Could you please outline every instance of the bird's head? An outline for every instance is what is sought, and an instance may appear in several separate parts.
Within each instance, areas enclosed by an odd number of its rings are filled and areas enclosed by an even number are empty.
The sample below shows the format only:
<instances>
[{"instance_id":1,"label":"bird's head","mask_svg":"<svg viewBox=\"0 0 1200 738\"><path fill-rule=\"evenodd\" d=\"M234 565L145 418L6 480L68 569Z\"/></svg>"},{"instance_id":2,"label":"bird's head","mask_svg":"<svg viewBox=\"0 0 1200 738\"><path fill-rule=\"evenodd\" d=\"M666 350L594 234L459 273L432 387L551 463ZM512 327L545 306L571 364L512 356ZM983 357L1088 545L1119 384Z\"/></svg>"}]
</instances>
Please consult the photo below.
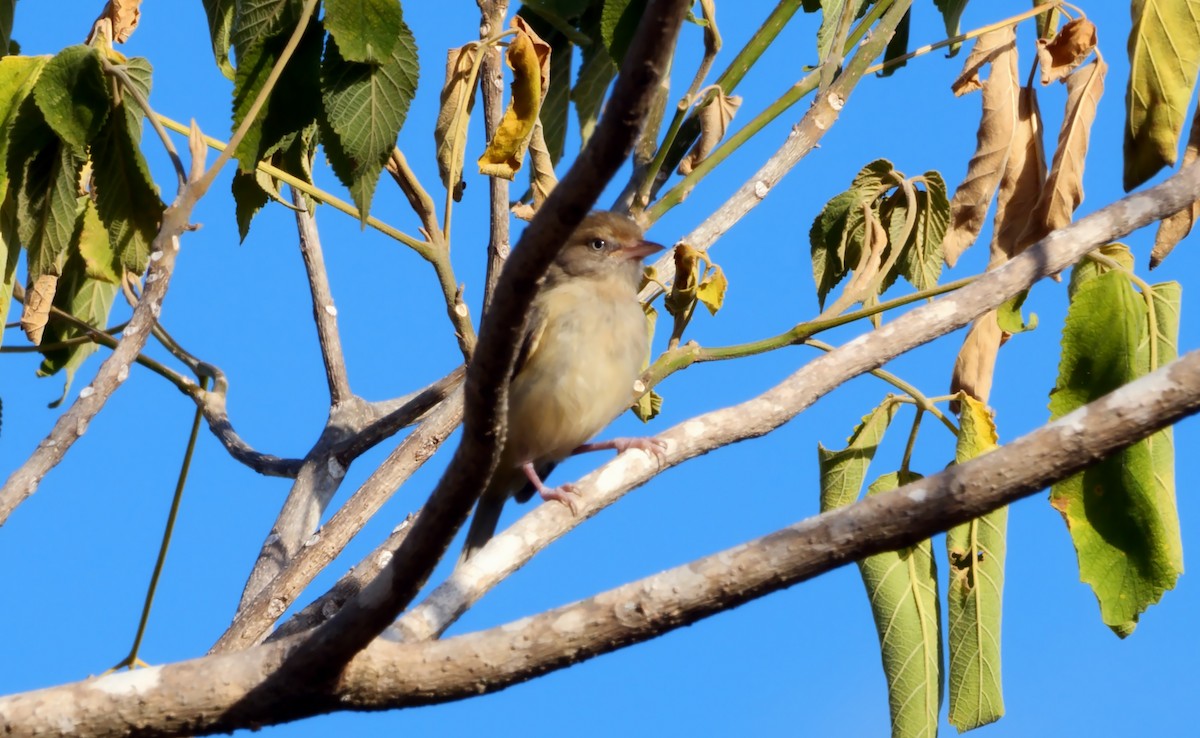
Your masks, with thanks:
<instances>
[{"instance_id":1,"label":"bird's head","mask_svg":"<svg viewBox=\"0 0 1200 738\"><path fill-rule=\"evenodd\" d=\"M642 228L628 216L607 211L594 211L587 215L571 236L565 246L556 258L551 269L551 280L559 275L571 278L601 278L613 276L627 280L636 290L643 272L642 259L663 250L663 246L645 240Z\"/></svg>"}]
</instances>

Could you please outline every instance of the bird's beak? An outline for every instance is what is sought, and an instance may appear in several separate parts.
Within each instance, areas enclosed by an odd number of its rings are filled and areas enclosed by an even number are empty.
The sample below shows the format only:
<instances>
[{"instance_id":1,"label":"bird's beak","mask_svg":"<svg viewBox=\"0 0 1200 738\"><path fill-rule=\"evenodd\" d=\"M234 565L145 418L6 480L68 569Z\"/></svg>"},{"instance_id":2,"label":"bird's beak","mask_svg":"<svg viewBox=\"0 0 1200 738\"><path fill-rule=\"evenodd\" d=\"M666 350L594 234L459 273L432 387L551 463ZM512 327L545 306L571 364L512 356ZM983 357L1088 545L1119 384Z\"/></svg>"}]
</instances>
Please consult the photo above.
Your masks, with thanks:
<instances>
[{"instance_id":1,"label":"bird's beak","mask_svg":"<svg viewBox=\"0 0 1200 738\"><path fill-rule=\"evenodd\" d=\"M665 248L657 243L642 240L632 244L624 245L621 249L621 254L631 260L641 260L651 255L661 252Z\"/></svg>"}]
</instances>

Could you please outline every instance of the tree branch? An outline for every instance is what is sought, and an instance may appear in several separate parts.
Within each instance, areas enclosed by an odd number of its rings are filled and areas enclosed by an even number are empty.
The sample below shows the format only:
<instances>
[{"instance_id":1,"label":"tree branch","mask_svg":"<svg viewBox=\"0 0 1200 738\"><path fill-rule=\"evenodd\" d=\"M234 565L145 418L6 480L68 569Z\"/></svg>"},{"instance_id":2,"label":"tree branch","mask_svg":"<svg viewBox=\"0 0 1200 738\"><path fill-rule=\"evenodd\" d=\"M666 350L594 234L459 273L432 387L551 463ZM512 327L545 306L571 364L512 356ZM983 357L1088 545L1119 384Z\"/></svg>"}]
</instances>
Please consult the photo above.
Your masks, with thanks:
<instances>
[{"instance_id":1,"label":"tree branch","mask_svg":"<svg viewBox=\"0 0 1200 738\"><path fill-rule=\"evenodd\" d=\"M300 639L295 638L241 652L146 669L0 698L0 730L7 734L58 734L66 724L76 733L98 736L205 734L266 725L337 710L376 710L446 702L502 689L595 656L643 641L872 554L906 546L1031 494L1200 409L1200 350L1195 352L993 452L901 488L816 516L767 536L573 604L486 631L428 643L397 644L380 639L356 657L336 684L298 679L287 688L264 692L258 687Z\"/></svg>"},{"instance_id":2,"label":"tree branch","mask_svg":"<svg viewBox=\"0 0 1200 738\"><path fill-rule=\"evenodd\" d=\"M330 395L331 405L338 405L352 396L337 324L337 313L329 283L314 214L309 211L303 195L293 188L291 192L294 206L301 253L304 263L313 304L313 313Z\"/></svg>"},{"instance_id":3,"label":"tree branch","mask_svg":"<svg viewBox=\"0 0 1200 738\"><path fill-rule=\"evenodd\" d=\"M489 217L490 227L484 292L483 311L488 309L502 267L510 252L509 181L499 177L489 177ZM485 139L490 142L499 126L503 113L503 69L501 49L495 45L485 45L480 49L483 55L480 69L479 82L482 96L485 132ZM478 0L481 15L480 38L485 40L500 32L507 10L508 0Z\"/></svg>"}]
</instances>

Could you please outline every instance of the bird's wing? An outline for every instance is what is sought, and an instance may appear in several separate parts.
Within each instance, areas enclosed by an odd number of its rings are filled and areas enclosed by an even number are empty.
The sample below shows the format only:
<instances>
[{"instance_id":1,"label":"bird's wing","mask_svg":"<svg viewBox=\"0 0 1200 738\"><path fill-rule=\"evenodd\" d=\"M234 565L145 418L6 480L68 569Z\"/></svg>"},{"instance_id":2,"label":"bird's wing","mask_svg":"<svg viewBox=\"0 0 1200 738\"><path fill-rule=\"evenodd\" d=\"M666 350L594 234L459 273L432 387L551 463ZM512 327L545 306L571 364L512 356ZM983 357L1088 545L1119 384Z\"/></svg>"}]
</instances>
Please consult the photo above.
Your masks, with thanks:
<instances>
[{"instance_id":1,"label":"bird's wing","mask_svg":"<svg viewBox=\"0 0 1200 738\"><path fill-rule=\"evenodd\" d=\"M547 322L545 309L536 301L532 306L522 341L516 360L514 371L514 376L518 375L536 352L546 327Z\"/></svg>"}]
</instances>

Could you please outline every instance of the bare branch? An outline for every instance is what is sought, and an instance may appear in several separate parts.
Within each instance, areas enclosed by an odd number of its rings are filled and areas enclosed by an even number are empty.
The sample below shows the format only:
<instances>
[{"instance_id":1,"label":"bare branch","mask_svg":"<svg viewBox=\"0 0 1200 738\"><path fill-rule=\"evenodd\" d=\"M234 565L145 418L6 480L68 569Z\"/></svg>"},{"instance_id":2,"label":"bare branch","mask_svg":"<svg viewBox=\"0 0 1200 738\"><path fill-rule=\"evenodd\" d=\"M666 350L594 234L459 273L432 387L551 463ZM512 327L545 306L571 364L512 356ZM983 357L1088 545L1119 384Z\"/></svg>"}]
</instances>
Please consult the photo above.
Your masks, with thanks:
<instances>
[{"instance_id":1,"label":"bare branch","mask_svg":"<svg viewBox=\"0 0 1200 738\"><path fill-rule=\"evenodd\" d=\"M378 639L354 659L336 683L300 678L282 683L270 677L302 639L292 638L235 654L215 656L0 698L0 729L7 734L57 734L65 723L78 733L97 736L205 734L266 725L337 710L376 710L445 702L502 689L583 660L643 641L807 579L867 555L903 547L1033 493L1200 409L1200 352L1194 352L998 450L915 483L809 519L765 537L581 601L515 623L442 641L402 645Z\"/></svg>"},{"instance_id":2,"label":"bare branch","mask_svg":"<svg viewBox=\"0 0 1200 738\"><path fill-rule=\"evenodd\" d=\"M301 251L308 279L313 305L313 312L332 405L337 405L349 399L352 394L349 384L337 323L337 313L329 284L314 213L309 212L303 194L293 188L291 192L293 201Z\"/></svg>"},{"instance_id":3,"label":"bare branch","mask_svg":"<svg viewBox=\"0 0 1200 738\"><path fill-rule=\"evenodd\" d=\"M484 294L483 310L487 312L502 267L510 252L509 215L509 181L499 177L489 177L489 206L490 226ZM501 49L493 44L480 49L483 55L480 69L479 80L483 101L485 140L491 141L500 123L503 113L503 69ZM477 0L481 13L480 38L487 39L501 31L509 0Z\"/></svg>"}]
</instances>

